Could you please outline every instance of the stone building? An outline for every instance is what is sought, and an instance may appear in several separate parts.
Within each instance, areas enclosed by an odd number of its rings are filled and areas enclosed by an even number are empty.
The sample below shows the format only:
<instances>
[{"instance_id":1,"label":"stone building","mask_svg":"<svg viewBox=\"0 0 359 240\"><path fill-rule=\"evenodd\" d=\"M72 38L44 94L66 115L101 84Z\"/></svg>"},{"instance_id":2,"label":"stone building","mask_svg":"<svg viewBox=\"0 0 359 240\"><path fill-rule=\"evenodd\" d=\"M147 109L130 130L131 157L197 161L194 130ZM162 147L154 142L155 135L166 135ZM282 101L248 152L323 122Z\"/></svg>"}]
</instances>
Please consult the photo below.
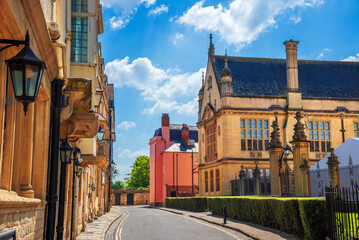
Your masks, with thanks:
<instances>
[{"instance_id":1,"label":"stone building","mask_svg":"<svg viewBox=\"0 0 359 240\"><path fill-rule=\"evenodd\" d=\"M161 127L155 131L154 136L149 140L150 150L150 205L163 205L167 196L179 197L194 196L198 194L198 158L198 136L197 127L191 126L174 124L170 124L170 120L169 115L164 113L161 119L162 120Z\"/></svg>"},{"instance_id":2,"label":"stone building","mask_svg":"<svg viewBox=\"0 0 359 240\"><path fill-rule=\"evenodd\" d=\"M231 180L237 178L242 164L247 176L253 176L254 162L258 160L258 166L261 171L261 175L269 177L269 156L268 149L272 122L277 118L278 122L281 143L290 145L293 138L296 111L300 110L304 116L305 132L310 142L308 153L305 157L311 166L328 154L331 147L337 147L347 139L358 135L359 107L359 62L297 60L297 46L299 42L291 40L284 42L286 50L286 59L274 59L224 56L216 55L211 35L208 53L207 69L199 95L198 129L199 143L199 183L201 196L218 195L231 195ZM288 161L290 165L293 155L289 155Z\"/></svg>"},{"instance_id":3,"label":"stone building","mask_svg":"<svg viewBox=\"0 0 359 240\"><path fill-rule=\"evenodd\" d=\"M112 143L115 139L114 130L114 98L113 85L109 84L104 72L104 62L97 36L103 32L102 9L99 0L34 0L28 1L6 0L0 2L0 39L23 40L27 30L30 36L30 47L38 58L45 62L46 66L40 84L36 101L29 104L25 115L22 105L14 96L14 88L8 72L5 60L14 56L22 49L22 45L6 48L9 44L0 43L0 129L0 233L15 228L17 239L47 239L76 237L86 226L87 222L108 211L111 205L111 181ZM82 171L78 177L74 174L74 160L67 164L60 163L60 142L66 138L69 142L72 148L78 147L80 153L76 156L81 163ZM99 127L104 132L103 140L98 139Z\"/></svg>"},{"instance_id":4,"label":"stone building","mask_svg":"<svg viewBox=\"0 0 359 240\"><path fill-rule=\"evenodd\" d=\"M148 205L149 203L149 190L113 190L112 193L112 205Z\"/></svg>"}]
</instances>

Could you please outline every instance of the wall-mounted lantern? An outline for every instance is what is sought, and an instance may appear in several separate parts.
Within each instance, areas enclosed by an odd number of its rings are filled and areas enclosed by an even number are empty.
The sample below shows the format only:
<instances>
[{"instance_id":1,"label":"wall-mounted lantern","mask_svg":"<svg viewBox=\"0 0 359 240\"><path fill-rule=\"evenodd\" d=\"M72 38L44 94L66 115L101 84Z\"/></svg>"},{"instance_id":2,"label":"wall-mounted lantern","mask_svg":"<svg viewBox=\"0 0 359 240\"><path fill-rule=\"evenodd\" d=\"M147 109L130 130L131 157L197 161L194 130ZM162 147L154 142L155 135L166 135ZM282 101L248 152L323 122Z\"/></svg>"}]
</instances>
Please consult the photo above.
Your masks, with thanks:
<instances>
[{"instance_id":1,"label":"wall-mounted lantern","mask_svg":"<svg viewBox=\"0 0 359 240\"><path fill-rule=\"evenodd\" d=\"M0 43L11 44L0 49L0 52L6 48L14 46L25 45L23 49L15 56L5 61L7 64L9 69L14 91L15 97L19 102L22 102L24 109L25 115L27 110L28 104L33 102L37 99L38 91L40 87L40 84L43 73L43 70L47 68L45 62L41 60L35 55L33 51L30 47L30 37L28 32L27 32L24 40L18 40L0 39Z\"/></svg>"}]
</instances>

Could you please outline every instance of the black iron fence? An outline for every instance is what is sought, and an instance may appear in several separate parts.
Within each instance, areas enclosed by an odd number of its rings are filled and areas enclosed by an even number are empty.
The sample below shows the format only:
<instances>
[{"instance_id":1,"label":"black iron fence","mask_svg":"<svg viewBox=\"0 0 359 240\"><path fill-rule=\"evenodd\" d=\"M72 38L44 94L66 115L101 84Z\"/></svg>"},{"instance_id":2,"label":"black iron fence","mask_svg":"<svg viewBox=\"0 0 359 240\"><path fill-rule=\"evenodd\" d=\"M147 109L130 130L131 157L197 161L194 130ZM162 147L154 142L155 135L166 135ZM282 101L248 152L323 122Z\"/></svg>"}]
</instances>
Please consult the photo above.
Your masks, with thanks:
<instances>
[{"instance_id":1,"label":"black iron fence","mask_svg":"<svg viewBox=\"0 0 359 240\"><path fill-rule=\"evenodd\" d=\"M350 188L326 187L325 191L328 219L328 225L329 239L344 240L355 240L359 239L359 186L353 186Z\"/></svg>"},{"instance_id":2,"label":"black iron fence","mask_svg":"<svg viewBox=\"0 0 359 240\"><path fill-rule=\"evenodd\" d=\"M244 188L243 195L254 195L254 178L252 177L246 177L242 179L243 183L241 186L241 184L241 180L239 179L231 180L231 184L232 196L237 196L241 195L241 187L242 185ZM270 195L271 190L270 189L270 178L268 177L262 176L264 177L260 177L260 187L261 195Z\"/></svg>"}]
</instances>

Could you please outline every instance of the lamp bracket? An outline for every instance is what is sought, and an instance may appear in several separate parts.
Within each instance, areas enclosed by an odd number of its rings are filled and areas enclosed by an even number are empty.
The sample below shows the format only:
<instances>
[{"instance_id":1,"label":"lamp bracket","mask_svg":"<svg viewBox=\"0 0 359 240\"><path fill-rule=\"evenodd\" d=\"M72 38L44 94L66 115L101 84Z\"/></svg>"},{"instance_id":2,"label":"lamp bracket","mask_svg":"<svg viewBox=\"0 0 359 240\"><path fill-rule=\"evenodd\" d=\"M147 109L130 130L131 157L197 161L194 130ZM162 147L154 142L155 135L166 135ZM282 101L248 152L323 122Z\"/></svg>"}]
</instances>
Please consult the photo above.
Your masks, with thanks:
<instances>
[{"instance_id":1,"label":"lamp bracket","mask_svg":"<svg viewBox=\"0 0 359 240\"><path fill-rule=\"evenodd\" d=\"M10 47L16 46L17 48L20 45L25 45L26 43L26 41L24 40L18 40L4 39L0 39L0 44L11 44L4 47L0 48L0 52Z\"/></svg>"}]
</instances>

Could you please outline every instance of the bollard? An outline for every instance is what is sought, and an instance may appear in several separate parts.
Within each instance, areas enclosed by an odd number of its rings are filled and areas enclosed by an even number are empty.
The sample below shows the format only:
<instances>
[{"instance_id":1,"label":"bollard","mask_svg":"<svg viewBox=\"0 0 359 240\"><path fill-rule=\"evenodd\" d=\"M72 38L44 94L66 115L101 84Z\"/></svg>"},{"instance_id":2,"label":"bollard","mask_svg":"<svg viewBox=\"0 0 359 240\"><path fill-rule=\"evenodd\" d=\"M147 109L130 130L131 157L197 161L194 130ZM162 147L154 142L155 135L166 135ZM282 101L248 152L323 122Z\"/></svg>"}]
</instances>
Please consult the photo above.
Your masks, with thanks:
<instances>
[{"instance_id":1,"label":"bollard","mask_svg":"<svg viewBox=\"0 0 359 240\"><path fill-rule=\"evenodd\" d=\"M226 222L227 214L226 206L224 204L223 209L224 223L225 225L227 221Z\"/></svg>"}]
</instances>

